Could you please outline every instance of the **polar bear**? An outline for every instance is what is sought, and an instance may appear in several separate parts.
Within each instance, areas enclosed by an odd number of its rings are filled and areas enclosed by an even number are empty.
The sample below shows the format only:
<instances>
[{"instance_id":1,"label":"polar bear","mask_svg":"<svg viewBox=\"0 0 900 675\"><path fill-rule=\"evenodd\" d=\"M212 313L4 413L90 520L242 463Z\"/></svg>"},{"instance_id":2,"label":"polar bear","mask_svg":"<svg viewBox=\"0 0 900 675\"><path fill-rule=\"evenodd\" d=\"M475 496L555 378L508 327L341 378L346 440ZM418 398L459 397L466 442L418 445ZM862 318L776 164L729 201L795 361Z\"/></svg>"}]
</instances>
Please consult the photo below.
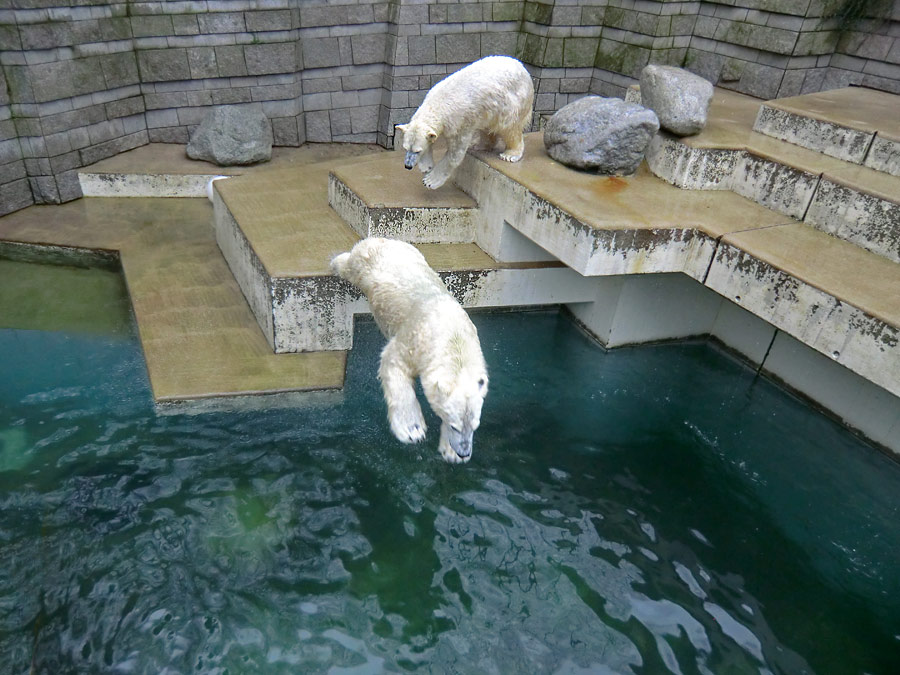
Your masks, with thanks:
<instances>
[{"instance_id":1,"label":"polar bear","mask_svg":"<svg viewBox=\"0 0 900 675\"><path fill-rule=\"evenodd\" d=\"M381 354L379 374L388 410L388 417L393 434L403 443L415 443L425 439L426 425L415 391L415 378L419 377L427 400L442 422L438 450L445 460L452 463L468 462L471 456L474 431L479 427L483 401L488 391L488 379L485 362L476 329L466 313L416 248L405 242L382 238L368 238L360 241L348 252L337 255L331 262L332 272L358 287L368 298L376 322L388 341Z\"/></svg>"},{"instance_id":2,"label":"polar bear","mask_svg":"<svg viewBox=\"0 0 900 675\"><path fill-rule=\"evenodd\" d=\"M403 133L403 147L406 151L404 166L409 170L417 165L425 175L423 181L427 188L436 189L445 183L462 161L469 147L478 141L492 146L500 140L506 148L499 156L506 161L517 162L522 158L524 151L523 131L531 119L534 95L533 82L528 72L518 60L505 56L488 56L477 61L441 80L428 93L409 123L397 126ZM442 135L447 143L446 153L435 166L432 155L433 144Z\"/></svg>"}]
</instances>

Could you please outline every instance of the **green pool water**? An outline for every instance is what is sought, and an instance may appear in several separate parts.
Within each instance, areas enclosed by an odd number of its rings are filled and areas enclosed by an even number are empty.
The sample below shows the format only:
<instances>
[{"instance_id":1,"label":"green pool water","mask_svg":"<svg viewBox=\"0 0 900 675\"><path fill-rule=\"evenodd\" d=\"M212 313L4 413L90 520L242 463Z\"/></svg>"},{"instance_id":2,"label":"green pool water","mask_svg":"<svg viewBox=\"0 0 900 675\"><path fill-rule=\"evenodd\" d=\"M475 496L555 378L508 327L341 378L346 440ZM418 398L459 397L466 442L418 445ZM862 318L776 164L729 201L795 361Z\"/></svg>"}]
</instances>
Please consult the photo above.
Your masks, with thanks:
<instances>
[{"instance_id":1,"label":"green pool water","mask_svg":"<svg viewBox=\"0 0 900 675\"><path fill-rule=\"evenodd\" d=\"M718 349L704 343L669 344L605 352L557 312L475 314L492 380L471 463L455 467L442 462L436 452L438 424L433 416L425 445L405 447L390 436L375 372L382 339L373 322L359 321L343 394L242 411L158 414L152 402L141 352L116 275L99 271L78 296L102 315L91 332L60 310L38 324L3 321L0 338L0 662L9 673L367 673L408 671L462 673L900 673L900 469L897 464ZM32 300L27 286L13 295L9 267L0 266L0 313Z\"/></svg>"}]
</instances>

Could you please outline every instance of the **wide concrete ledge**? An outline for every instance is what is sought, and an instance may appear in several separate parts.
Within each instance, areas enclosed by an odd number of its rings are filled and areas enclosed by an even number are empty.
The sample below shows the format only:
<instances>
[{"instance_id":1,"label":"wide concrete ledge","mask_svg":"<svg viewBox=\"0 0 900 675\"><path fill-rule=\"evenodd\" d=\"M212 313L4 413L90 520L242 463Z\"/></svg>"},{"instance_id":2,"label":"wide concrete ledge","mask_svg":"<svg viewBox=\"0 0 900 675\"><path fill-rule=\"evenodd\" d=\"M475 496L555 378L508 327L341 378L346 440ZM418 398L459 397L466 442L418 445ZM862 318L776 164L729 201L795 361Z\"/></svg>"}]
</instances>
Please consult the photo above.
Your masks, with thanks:
<instances>
[{"instance_id":1,"label":"wide concrete ledge","mask_svg":"<svg viewBox=\"0 0 900 675\"><path fill-rule=\"evenodd\" d=\"M547 156L540 133L526 134L525 160L513 165L487 153L469 153L456 177L456 183L479 203L479 220L475 241L494 256L504 260L495 225L505 222L546 251L585 276L666 272L683 272L696 279L704 278L718 238L726 233L787 223L791 220L729 192L686 192L657 179L644 166L632 177L607 177L570 169Z\"/></svg>"},{"instance_id":2,"label":"wide concrete ledge","mask_svg":"<svg viewBox=\"0 0 900 675\"><path fill-rule=\"evenodd\" d=\"M851 245L799 224L727 235L720 244L706 281L708 287L793 337L895 395L900 395L900 269L894 264L870 255Z\"/></svg>"},{"instance_id":3,"label":"wide concrete ledge","mask_svg":"<svg viewBox=\"0 0 900 675\"><path fill-rule=\"evenodd\" d=\"M0 218L0 239L9 247L57 255L57 262L65 262L78 253L96 251L119 257L133 307L154 398L158 402L173 402L201 398L280 392L342 388L346 353L273 355L216 244L210 223L213 211L207 199L102 199L86 198L58 206L34 206Z\"/></svg>"},{"instance_id":4,"label":"wide concrete ledge","mask_svg":"<svg viewBox=\"0 0 900 675\"><path fill-rule=\"evenodd\" d=\"M754 125L755 131L855 164L864 164L873 169L900 177L900 117L897 113L898 97L887 92L857 87L850 87L770 101L761 107Z\"/></svg>"},{"instance_id":5,"label":"wide concrete ledge","mask_svg":"<svg viewBox=\"0 0 900 675\"><path fill-rule=\"evenodd\" d=\"M210 179L216 175L235 176L257 172L261 169L279 169L303 165L336 157L369 154L382 151L378 146L367 144L311 144L296 148L273 148L272 159L265 164L250 166L219 166L213 163L187 158L184 144L153 143L139 147L79 169L78 173L82 194L86 197L129 197L198 198L207 196L206 188Z\"/></svg>"}]
</instances>

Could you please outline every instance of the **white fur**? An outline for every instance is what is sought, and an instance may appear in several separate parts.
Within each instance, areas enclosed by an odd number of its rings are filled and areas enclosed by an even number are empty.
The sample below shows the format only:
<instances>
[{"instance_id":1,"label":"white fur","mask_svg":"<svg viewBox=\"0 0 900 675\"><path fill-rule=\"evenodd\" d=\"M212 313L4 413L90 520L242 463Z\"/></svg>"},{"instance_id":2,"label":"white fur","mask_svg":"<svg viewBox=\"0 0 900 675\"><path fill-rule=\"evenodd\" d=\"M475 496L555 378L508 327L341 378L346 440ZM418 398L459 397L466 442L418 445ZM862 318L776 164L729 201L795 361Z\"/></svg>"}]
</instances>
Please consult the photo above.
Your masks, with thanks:
<instances>
[{"instance_id":1,"label":"white fur","mask_svg":"<svg viewBox=\"0 0 900 675\"><path fill-rule=\"evenodd\" d=\"M493 146L499 142L506 148L500 157L509 162L519 162L524 152L523 130L531 119L534 95L533 83L530 75L519 60L505 56L490 56L479 60L441 80L429 92L408 124L398 125L403 133L403 147L407 152L405 164L409 168L416 164L425 175L423 181L428 188L436 189L445 183L462 161L468 148L478 141ZM432 154L433 143L440 137L446 138L447 152L435 166Z\"/></svg>"},{"instance_id":2,"label":"white fur","mask_svg":"<svg viewBox=\"0 0 900 675\"><path fill-rule=\"evenodd\" d=\"M471 455L472 435L479 425L483 400L487 392L488 381L484 359L475 327L464 310L449 292L440 278L428 265L421 253L409 243L381 238L367 238L357 243L350 252L340 254L332 260L332 270L342 278L357 286L368 298L375 320L388 341L382 352L379 370L392 432L401 442L412 443L425 439L426 425L415 392L415 378L420 377L424 393L433 410L443 420L438 450L446 461L456 463L468 461Z\"/></svg>"}]
</instances>

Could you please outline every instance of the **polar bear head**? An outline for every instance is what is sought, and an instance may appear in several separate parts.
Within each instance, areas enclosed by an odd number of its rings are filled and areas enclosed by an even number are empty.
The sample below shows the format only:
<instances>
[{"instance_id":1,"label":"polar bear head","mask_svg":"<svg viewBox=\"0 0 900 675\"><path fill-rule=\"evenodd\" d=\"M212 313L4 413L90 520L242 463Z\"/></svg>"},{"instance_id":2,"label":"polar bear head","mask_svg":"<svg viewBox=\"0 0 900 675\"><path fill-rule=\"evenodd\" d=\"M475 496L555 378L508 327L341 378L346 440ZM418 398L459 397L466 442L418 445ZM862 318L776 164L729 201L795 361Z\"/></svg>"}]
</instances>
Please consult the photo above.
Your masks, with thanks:
<instances>
[{"instance_id":1,"label":"polar bear head","mask_svg":"<svg viewBox=\"0 0 900 675\"><path fill-rule=\"evenodd\" d=\"M442 421L441 432L438 449L444 460L453 463L467 463L472 455L474 431L479 427L483 402L488 392L488 375L476 333L473 341L470 336L458 334L450 340L456 356L449 363L422 375L423 390L432 408Z\"/></svg>"},{"instance_id":2,"label":"polar bear head","mask_svg":"<svg viewBox=\"0 0 900 675\"><path fill-rule=\"evenodd\" d=\"M404 163L406 170L415 167L423 153L428 157L428 152L438 137L440 132L429 124L417 121L414 117L408 124L396 126L403 134L402 146L406 152Z\"/></svg>"}]
</instances>

